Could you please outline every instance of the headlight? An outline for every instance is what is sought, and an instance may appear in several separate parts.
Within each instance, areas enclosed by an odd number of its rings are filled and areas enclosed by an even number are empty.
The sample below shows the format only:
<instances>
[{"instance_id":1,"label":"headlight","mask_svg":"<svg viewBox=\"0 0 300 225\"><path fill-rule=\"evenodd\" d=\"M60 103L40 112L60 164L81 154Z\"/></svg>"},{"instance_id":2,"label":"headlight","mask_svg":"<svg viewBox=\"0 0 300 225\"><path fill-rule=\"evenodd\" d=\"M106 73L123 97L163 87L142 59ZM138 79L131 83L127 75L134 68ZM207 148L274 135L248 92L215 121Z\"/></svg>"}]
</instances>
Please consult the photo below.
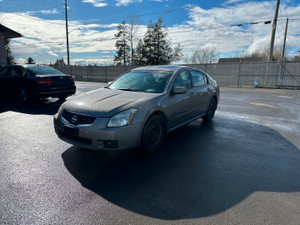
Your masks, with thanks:
<instances>
[{"instance_id":1,"label":"headlight","mask_svg":"<svg viewBox=\"0 0 300 225\"><path fill-rule=\"evenodd\" d=\"M63 106L61 105L58 110L57 114L58 116L61 115L61 114L63 110Z\"/></svg>"},{"instance_id":2,"label":"headlight","mask_svg":"<svg viewBox=\"0 0 300 225\"><path fill-rule=\"evenodd\" d=\"M131 124L135 115L138 110L134 108L133 108L126 110L119 113L113 116L109 121L107 125L107 127L120 127L124 126L129 125Z\"/></svg>"}]
</instances>

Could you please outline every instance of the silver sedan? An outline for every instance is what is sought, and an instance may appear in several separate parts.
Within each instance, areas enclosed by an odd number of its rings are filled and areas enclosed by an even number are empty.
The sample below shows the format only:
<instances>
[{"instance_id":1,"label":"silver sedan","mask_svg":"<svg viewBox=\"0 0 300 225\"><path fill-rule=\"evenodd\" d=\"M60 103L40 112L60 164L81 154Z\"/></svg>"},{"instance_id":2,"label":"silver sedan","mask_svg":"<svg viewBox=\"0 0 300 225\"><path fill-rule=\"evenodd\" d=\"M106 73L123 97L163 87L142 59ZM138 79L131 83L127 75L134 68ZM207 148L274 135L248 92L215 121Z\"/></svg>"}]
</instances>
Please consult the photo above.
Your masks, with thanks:
<instances>
[{"instance_id":1,"label":"silver sedan","mask_svg":"<svg viewBox=\"0 0 300 225\"><path fill-rule=\"evenodd\" d=\"M117 150L141 147L147 152L153 152L159 149L166 135L173 130L199 118L208 121L213 119L219 100L219 88L216 81L211 77L199 69L182 66L150 66L137 68L120 76L107 86L81 95L72 97L61 106L58 112L54 117L54 125L56 133L60 139L77 146L90 149L99 150Z\"/></svg>"}]
</instances>

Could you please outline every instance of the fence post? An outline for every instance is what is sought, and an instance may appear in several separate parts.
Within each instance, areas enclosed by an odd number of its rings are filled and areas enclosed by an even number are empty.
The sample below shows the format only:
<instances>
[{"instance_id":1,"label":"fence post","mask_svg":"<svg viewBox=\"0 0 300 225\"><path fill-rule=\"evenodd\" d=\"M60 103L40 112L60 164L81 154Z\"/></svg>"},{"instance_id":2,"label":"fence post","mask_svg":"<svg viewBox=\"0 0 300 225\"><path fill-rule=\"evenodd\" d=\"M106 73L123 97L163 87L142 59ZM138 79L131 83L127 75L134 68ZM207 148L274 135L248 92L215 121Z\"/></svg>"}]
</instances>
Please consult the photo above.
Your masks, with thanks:
<instances>
[{"instance_id":1,"label":"fence post","mask_svg":"<svg viewBox=\"0 0 300 225\"><path fill-rule=\"evenodd\" d=\"M240 85L240 78L241 64L241 59L239 62L238 76L237 83L237 87L241 86Z\"/></svg>"},{"instance_id":2,"label":"fence post","mask_svg":"<svg viewBox=\"0 0 300 225\"><path fill-rule=\"evenodd\" d=\"M87 81L89 81L89 70L87 65L86 67L86 71Z\"/></svg>"},{"instance_id":3,"label":"fence post","mask_svg":"<svg viewBox=\"0 0 300 225\"><path fill-rule=\"evenodd\" d=\"M268 86L266 85L267 83L267 74L269 70L268 65L269 64L265 63L265 74L264 78L265 76L263 86ZM270 84L270 81L269 82ZM275 85L276 85L276 84L275 83Z\"/></svg>"},{"instance_id":4,"label":"fence post","mask_svg":"<svg viewBox=\"0 0 300 225\"><path fill-rule=\"evenodd\" d=\"M282 85L285 73L285 64L286 62L285 57L282 61L281 67L280 82L280 88Z\"/></svg>"}]
</instances>

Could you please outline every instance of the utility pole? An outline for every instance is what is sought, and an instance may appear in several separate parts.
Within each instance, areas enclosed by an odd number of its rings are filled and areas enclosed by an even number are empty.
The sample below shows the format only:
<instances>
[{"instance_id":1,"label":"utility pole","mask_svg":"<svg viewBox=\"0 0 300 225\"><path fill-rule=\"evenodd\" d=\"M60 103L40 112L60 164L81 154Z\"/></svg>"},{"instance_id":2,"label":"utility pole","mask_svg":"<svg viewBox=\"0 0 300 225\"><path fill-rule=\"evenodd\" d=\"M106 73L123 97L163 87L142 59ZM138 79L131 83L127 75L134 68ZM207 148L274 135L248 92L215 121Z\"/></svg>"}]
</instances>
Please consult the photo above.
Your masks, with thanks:
<instances>
[{"instance_id":1,"label":"utility pole","mask_svg":"<svg viewBox=\"0 0 300 225\"><path fill-rule=\"evenodd\" d=\"M286 22L285 33L283 46L282 53L282 63L284 61L285 51L286 41L288 26L288 19L287 17Z\"/></svg>"},{"instance_id":2,"label":"utility pole","mask_svg":"<svg viewBox=\"0 0 300 225\"><path fill-rule=\"evenodd\" d=\"M69 48L69 39L68 24L68 18L67 9L68 11L67 6L67 0L65 0L65 13L66 29L66 37L67 53L67 64L69 67L70 63Z\"/></svg>"},{"instance_id":3,"label":"utility pole","mask_svg":"<svg viewBox=\"0 0 300 225\"><path fill-rule=\"evenodd\" d=\"M282 59L281 63L282 61L281 68L280 83L280 85L281 87L283 82L285 70L285 57L284 59L285 51L286 39L287 35L288 23L288 17L286 21L285 33L283 46L282 53L282 57L281 61Z\"/></svg>"},{"instance_id":4,"label":"utility pole","mask_svg":"<svg viewBox=\"0 0 300 225\"><path fill-rule=\"evenodd\" d=\"M280 0L277 0L276 5L276 7L274 17L272 28L271 42L270 45L269 57L268 61L272 61L273 51L274 46L274 42L276 30L277 20L278 16L278 12L279 8Z\"/></svg>"}]
</instances>

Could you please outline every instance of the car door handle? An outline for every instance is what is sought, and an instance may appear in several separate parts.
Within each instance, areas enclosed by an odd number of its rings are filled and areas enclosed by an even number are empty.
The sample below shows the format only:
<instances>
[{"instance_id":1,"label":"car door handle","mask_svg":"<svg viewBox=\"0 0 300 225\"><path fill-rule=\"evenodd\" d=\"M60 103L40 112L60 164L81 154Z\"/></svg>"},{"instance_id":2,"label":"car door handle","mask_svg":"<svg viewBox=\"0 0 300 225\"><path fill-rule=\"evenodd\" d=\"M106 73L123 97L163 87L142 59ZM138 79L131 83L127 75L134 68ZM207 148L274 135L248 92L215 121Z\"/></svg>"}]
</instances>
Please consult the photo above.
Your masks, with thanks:
<instances>
[{"instance_id":1,"label":"car door handle","mask_svg":"<svg viewBox=\"0 0 300 225\"><path fill-rule=\"evenodd\" d=\"M192 97L196 95L196 93L195 92L191 92L190 95Z\"/></svg>"}]
</instances>

